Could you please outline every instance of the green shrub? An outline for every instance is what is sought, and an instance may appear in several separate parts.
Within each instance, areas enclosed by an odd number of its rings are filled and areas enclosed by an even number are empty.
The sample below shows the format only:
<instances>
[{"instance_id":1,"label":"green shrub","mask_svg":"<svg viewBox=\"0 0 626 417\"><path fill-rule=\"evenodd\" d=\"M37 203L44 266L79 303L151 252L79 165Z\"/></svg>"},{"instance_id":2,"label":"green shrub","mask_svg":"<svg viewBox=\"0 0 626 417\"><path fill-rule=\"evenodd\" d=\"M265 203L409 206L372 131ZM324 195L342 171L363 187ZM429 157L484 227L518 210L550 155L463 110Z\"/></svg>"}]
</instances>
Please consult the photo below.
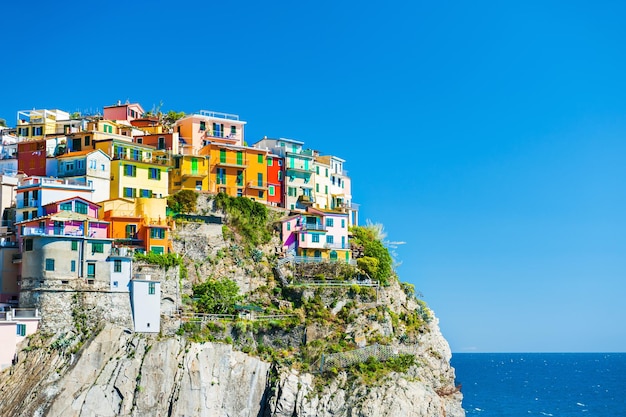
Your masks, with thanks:
<instances>
[{"instance_id":1,"label":"green shrub","mask_svg":"<svg viewBox=\"0 0 626 417\"><path fill-rule=\"evenodd\" d=\"M235 310L234 305L242 300L242 296L239 295L239 289L237 284L233 281L229 279L224 279L218 280L214 279L210 279L202 283L193 286L193 291L198 311L209 314L233 314Z\"/></svg>"},{"instance_id":2,"label":"green shrub","mask_svg":"<svg viewBox=\"0 0 626 417\"><path fill-rule=\"evenodd\" d=\"M191 190L181 190L175 194L168 196L167 200L167 204L169 208L173 211L177 213L192 213L196 212L198 192Z\"/></svg>"},{"instance_id":3,"label":"green shrub","mask_svg":"<svg viewBox=\"0 0 626 417\"><path fill-rule=\"evenodd\" d=\"M384 285L388 284L392 271L393 260L388 250L378 238L372 227L362 226L355 226L350 229L353 235L352 243L363 247L363 253L364 257L357 260L357 264L361 260L360 268L362 264L363 268L371 278L379 281ZM372 258L376 260L377 264L371 260ZM363 258L371 258L364 261Z\"/></svg>"}]
</instances>

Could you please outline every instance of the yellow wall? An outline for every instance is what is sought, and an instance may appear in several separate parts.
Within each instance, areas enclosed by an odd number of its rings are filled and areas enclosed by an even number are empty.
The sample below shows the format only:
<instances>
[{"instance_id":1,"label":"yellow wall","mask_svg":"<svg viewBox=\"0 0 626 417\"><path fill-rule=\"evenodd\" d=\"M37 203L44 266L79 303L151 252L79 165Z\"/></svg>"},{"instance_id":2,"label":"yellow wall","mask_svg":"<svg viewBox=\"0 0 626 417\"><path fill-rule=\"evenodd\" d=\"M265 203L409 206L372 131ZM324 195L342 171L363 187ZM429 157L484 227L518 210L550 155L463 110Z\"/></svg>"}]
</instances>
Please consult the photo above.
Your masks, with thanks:
<instances>
[{"instance_id":1,"label":"yellow wall","mask_svg":"<svg viewBox=\"0 0 626 417\"><path fill-rule=\"evenodd\" d=\"M267 202L267 162L266 158L267 152L263 150L251 148L245 148L244 154L248 164L245 173L245 192L244 196L248 197L260 202ZM258 177L260 173L261 178Z\"/></svg>"},{"instance_id":2,"label":"yellow wall","mask_svg":"<svg viewBox=\"0 0 626 417\"><path fill-rule=\"evenodd\" d=\"M125 160L115 160L111 162L111 171L112 175L110 195L111 199L118 198L129 198L132 196L124 195L124 188L131 188L136 190L132 197L143 197L141 190L150 190L153 197L166 197L168 194L168 167L156 164L150 164L142 162ZM130 165L135 167L134 172L136 176L131 176L125 175L125 166ZM150 169L157 169L160 173L160 179L155 179L149 178Z\"/></svg>"},{"instance_id":3,"label":"yellow wall","mask_svg":"<svg viewBox=\"0 0 626 417\"><path fill-rule=\"evenodd\" d=\"M172 168L169 174L169 193L172 194L182 189L199 190L196 185L196 181L201 181L201 186L200 190L209 190L209 181L210 165L208 156L196 156L184 155L179 158L179 168ZM197 160L197 171L192 170L193 164L193 160Z\"/></svg>"}]
</instances>

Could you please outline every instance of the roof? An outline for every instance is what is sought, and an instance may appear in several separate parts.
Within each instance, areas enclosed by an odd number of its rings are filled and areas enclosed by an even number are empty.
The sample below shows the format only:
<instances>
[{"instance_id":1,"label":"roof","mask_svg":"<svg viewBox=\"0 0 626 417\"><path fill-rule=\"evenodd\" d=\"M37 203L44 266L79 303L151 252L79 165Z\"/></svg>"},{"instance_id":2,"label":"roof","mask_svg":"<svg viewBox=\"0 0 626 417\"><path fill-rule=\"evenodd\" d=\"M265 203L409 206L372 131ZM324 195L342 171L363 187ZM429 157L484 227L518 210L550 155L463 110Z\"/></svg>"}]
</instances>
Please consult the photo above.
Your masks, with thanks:
<instances>
[{"instance_id":1,"label":"roof","mask_svg":"<svg viewBox=\"0 0 626 417\"><path fill-rule=\"evenodd\" d=\"M49 219L55 221L89 221L95 223L109 223L109 222L102 220L83 214L67 211L61 211L59 212L31 219L26 220L19 222L14 223L17 224L21 224L30 223L35 221L39 221L45 219Z\"/></svg>"},{"instance_id":2,"label":"roof","mask_svg":"<svg viewBox=\"0 0 626 417\"><path fill-rule=\"evenodd\" d=\"M100 149L91 149L87 150L83 150L83 151L70 152L59 156L55 159L61 159L77 157L85 156L95 152L99 152L106 156L107 158L111 159L111 157Z\"/></svg>"},{"instance_id":3,"label":"roof","mask_svg":"<svg viewBox=\"0 0 626 417\"><path fill-rule=\"evenodd\" d=\"M75 196L73 197L68 198L61 200L54 201L43 205L44 207L55 204L59 204L68 201L73 200L77 200L75 199L81 200L93 205L101 207L102 205L91 201L85 198L79 196Z\"/></svg>"}]
</instances>

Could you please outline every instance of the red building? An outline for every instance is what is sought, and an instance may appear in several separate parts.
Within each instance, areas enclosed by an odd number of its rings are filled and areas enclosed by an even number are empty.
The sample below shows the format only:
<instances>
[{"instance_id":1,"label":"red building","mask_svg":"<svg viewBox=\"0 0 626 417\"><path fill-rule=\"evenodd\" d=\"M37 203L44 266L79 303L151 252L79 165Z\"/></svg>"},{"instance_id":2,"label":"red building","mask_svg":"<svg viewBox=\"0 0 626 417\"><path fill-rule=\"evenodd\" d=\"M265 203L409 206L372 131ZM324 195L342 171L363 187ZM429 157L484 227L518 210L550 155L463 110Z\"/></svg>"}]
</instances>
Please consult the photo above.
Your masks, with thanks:
<instances>
[{"instance_id":1,"label":"red building","mask_svg":"<svg viewBox=\"0 0 626 417\"><path fill-rule=\"evenodd\" d=\"M46 159L47 155L46 148L46 140L33 140L31 141L25 141L18 143L18 171L24 173L28 176L46 176Z\"/></svg>"},{"instance_id":2,"label":"red building","mask_svg":"<svg viewBox=\"0 0 626 417\"><path fill-rule=\"evenodd\" d=\"M268 189L267 200L268 204L275 206L284 207L284 195L283 191L284 187L284 158L274 154L267 154L267 175Z\"/></svg>"}]
</instances>

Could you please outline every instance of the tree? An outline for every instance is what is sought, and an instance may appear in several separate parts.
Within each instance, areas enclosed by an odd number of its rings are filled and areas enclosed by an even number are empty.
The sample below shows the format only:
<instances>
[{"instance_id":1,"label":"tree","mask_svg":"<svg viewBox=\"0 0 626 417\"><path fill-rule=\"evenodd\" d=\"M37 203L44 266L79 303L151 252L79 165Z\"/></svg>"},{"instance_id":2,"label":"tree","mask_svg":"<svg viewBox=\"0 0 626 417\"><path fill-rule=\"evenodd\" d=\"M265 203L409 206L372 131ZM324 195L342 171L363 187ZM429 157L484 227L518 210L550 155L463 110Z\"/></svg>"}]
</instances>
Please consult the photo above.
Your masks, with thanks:
<instances>
[{"instance_id":1,"label":"tree","mask_svg":"<svg viewBox=\"0 0 626 417\"><path fill-rule=\"evenodd\" d=\"M193 286L193 292L197 307L200 312L210 314L230 314L234 313L236 304L242 300L242 296L239 295L239 289L237 283L229 279L224 279L218 280L214 279L210 279L202 283Z\"/></svg>"},{"instance_id":2,"label":"tree","mask_svg":"<svg viewBox=\"0 0 626 417\"><path fill-rule=\"evenodd\" d=\"M353 237L352 242L363 247L363 252L364 258L373 258L378 261L378 264L369 259L362 261L359 266L367 272L371 278L378 280L383 284L387 283L392 271L393 260L388 250L384 245L382 241L378 239L381 234L382 229L365 226L354 226L351 230Z\"/></svg>"},{"instance_id":3,"label":"tree","mask_svg":"<svg viewBox=\"0 0 626 417\"><path fill-rule=\"evenodd\" d=\"M177 213L192 213L196 211L198 193L193 190L182 190L177 193L167 197L167 204L170 209Z\"/></svg>"}]
</instances>

